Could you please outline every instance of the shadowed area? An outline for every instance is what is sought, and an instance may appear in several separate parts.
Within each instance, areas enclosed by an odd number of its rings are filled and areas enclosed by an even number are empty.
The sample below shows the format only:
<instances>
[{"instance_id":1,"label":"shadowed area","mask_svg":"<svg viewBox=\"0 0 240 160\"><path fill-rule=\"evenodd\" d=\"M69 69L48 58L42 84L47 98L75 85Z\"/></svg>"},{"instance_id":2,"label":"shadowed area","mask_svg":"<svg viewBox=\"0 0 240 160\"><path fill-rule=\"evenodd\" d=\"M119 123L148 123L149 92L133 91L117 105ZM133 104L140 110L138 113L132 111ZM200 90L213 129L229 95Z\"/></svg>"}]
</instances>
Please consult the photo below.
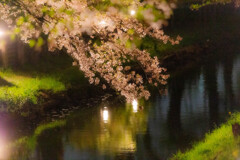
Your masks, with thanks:
<instances>
[{"instance_id":1,"label":"shadowed area","mask_svg":"<svg viewBox=\"0 0 240 160\"><path fill-rule=\"evenodd\" d=\"M0 87L9 86L10 87L11 86L15 86L13 84L7 81L1 77L0 78Z\"/></svg>"}]
</instances>

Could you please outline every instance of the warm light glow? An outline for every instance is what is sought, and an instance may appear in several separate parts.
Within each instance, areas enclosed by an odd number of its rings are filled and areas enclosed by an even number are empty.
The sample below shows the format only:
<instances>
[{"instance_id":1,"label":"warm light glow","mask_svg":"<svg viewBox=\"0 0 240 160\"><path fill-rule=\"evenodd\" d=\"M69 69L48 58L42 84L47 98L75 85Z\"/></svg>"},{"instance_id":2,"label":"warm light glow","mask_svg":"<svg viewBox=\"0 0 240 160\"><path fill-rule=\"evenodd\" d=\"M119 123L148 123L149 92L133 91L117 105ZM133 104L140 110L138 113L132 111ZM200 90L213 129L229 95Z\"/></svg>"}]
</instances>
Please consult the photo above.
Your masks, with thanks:
<instances>
[{"instance_id":1,"label":"warm light glow","mask_svg":"<svg viewBox=\"0 0 240 160\"><path fill-rule=\"evenodd\" d=\"M138 110L138 104L137 100L134 99L132 102L133 110L133 112L137 112Z\"/></svg>"},{"instance_id":2,"label":"warm light glow","mask_svg":"<svg viewBox=\"0 0 240 160\"><path fill-rule=\"evenodd\" d=\"M6 146L8 145L7 142L7 138L6 140L7 137L3 134L0 132L0 160L5 160L9 158L9 154L10 148Z\"/></svg>"},{"instance_id":3,"label":"warm light glow","mask_svg":"<svg viewBox=\"0 0 240 160\"><path fill-rule=\"evenodd\" d=\"M3 37L5 33L3 32L5 31L0 30L0 37Z\"/></svg>"},{"instance_id":4,"label":"warm light glow","mask_svg":"<svg viewBox=\"0 0 240 160\"><path fill-rule=\"evenodd\" d=\"M132 16L136 14L136 11L135 10L131 10L130 13Z\"/></svg>"},{"instance_id":5,"label":"warm light glow","mask_svg":"<svg viewBox=\"0 0 240 160\"><path fill-rule=\"evenodd\" d=\"M99 23L102 25L105 25L106 23L107 22L103 20Z\"/></svg>"},{"instance_id":6,"label":"warm light glow","mask_svg":"<svg viewBox=\"0 0 240 160\"><path fill-rule=\"evenodd\" d=\"M103 119L104 123L107 123L109 118L109 113L107 107L104 107L103 114Z\"/></svg>"},{"instance_id":7,"label":"warm light glow","mask_svg":"<svg viewBox=\"0 0 240 160\"><path fill-rule=\"evenodd\" d=\"M99 22L99 25L102 27L106 27L107 26L107 22L104 20L103 20Z\"/></svg>"}]
</instances>

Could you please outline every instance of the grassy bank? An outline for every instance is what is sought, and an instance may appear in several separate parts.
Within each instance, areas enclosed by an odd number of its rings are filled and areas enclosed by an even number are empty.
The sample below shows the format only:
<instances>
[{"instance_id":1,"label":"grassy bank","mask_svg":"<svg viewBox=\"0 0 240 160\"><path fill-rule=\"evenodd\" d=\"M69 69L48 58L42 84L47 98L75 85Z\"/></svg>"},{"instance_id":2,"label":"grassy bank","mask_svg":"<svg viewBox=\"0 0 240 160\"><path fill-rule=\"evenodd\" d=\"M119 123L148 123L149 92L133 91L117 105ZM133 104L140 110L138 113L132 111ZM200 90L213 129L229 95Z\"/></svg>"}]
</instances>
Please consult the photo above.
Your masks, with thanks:
<instances>
[{"instance_id":1,"label":"grassy bank","mask_svg":"<svg viewBox=\"0 0 240 160\"><path fill-rule=\"evenodd\" d=\"M11 66L5 67L0 67L0 112L13 112L22 115L27 116L31 116L33 118L42 114L46 111L59 107L63 105L74 105L79 103L83 99L88 99L89 97L98 95L102 91L101 87L97 87L93 85L90 85L87 78L85 78L83 72L81 72L77 66L72 66L73 61L71 57L66 54L62 53L46 53L44 52L34 56L35 56L33 61L27 52L26 59L28 60L23 64L18 64Z\"/></svg>"},{"instance_id":2,"label":"grassy bank","mask_svg":"<svg viewBox=\"0 0 240 160\"><path fill-rule=\"evenodd\" d=\"M66 88L63 82L60 81L57 77L46 75L37 76L37 77L31 74L22 73L18 72L14 72L10 70L0 70L0 101L2 101L7 102L12 104L21 105L27 102L32 102L30 103L36 104L37 102L38 91L43 90L50 90L55 93L61 91L65 90Z\"/></svg>"},{"instance_id":3,"label":"grassy bank","mask_svg":"<svg viewBox=\"0 0 240 160\"><path fill-rule=\"evenodd\" d=\"M72 58L65 54L59 53L60 54L42 53L38 55L37 60L34 61L30 59L24 64L12 66L5 67L0 67L0 111L14 112L22 114L23 113L29 113L34 112L38 113L42 110L51 107L57 106L63 102L66 103L75 103L81 101L82 98L86 98L93 95L99 91L101 91L98 87L90 85L88 81L84 76L77 66L72 66Z\"/></svg>"},{"instance_id":4,"label":"grassy bank","mask_svg":"<svg viewBox=\"0 0 240 160\"><path fill-rule=\"evenodd\" d=\"M232 124L236 123L240 123L240 113L239 113L232 115L228 122L216 129L211 133L207 134L204 140L194 145L193 148L185 152L186 153L179 152L171 158L169 159L172 160L235 160L239 158L240 156L240 138L234 138L232 131Z\"/></svg>"}]
</instances>

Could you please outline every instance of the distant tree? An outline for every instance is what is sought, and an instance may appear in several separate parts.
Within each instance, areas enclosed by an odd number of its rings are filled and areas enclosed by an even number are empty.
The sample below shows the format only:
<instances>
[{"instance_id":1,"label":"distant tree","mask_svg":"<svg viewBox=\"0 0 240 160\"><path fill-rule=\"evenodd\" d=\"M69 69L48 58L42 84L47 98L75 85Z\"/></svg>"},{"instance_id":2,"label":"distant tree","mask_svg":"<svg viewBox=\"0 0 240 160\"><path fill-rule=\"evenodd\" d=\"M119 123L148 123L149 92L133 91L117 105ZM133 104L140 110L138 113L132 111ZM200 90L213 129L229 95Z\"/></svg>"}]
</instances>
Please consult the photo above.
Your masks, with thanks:
<instances>
[{"instance_id":1,"label":"distant tree","mask_svg":"<svg viewBox=\"0 0 240 160\"><path fill-rule=\"evenodd\" d=\"M17 35L32 47L40 48L46 41L50 51L59 50L63 49L75 60L74 65L78 65L88 79L91 84L100 85L100 83L105 90L106 86L110 86L122 95L130 102L134 99L143 97L148 98L150 94L146 87L147 82L156 86L166 85L166 80L169 76L164 72L167 70L159 66L159 61L157 57L151 57L147 51L138 49L135 44L142 38L146 36L152 37L165 43L169 42L173 44L178 44L181 39L179 36L173 39L163 33L162 26L167 23L166 19L170 18L174 4L163 0L0 0L0 16L9 26L14 34L10 35L14 38ZM136 63L142 71L131 66Z\"/></svg>"}]
</instances>

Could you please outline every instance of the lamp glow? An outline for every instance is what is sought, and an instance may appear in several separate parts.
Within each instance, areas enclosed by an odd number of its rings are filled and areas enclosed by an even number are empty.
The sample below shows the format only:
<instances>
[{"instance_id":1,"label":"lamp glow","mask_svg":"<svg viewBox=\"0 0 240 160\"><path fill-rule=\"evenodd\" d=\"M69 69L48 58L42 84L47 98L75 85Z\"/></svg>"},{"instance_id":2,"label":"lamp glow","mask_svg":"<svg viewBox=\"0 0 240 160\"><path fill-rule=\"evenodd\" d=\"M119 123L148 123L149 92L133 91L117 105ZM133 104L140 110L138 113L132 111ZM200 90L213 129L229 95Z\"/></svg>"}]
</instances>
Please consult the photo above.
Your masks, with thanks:
<instances>
[{"instance_id":1,"label":"lamp glow","mask_svg":"<svg viewBox=\"0 0 240 160\"><path fill-rule=\"evenodd\" d=\"M99 22L99 25L102 27L106 27L107 26L107 22L104 20L103 20Z\"/></svg>"},{"instance_id":2,"label":"lamp glow","mask_svg":"<svg viewBox=\"0 0 240 160\"><path fill-rule=\"evenodd\" d=\"M133 112L137 112L138 110L138 104L137 100L134 99L132 102Z\"/></svg>"},{"instance_id":3,"label":"lamp glow","mask_svg":"<svg viewBox=\"0 0 240 160\"><path fill-rule=\"evenodd\" d=\"M0 37L3 37L5 35L4 31L0 30Z\"/></svg>"},{"instance_id":4,"label":"lamp glow","mask_svg":"<svg viewBox=\"0 0 240 160\"><path fill-rule=\"evenodd\" d=\"M131 10L130 13L133 17L136 13L136 11L135 10Z\"/></svg>"},{"instance_id":5,"label":"lamp glow","mask_svg":"<svg viewBox=\"0 0 240 160\"><path fill-rule=\"evenodd\" d=\"M99 23L102 25L106 25L106 21L103 20Z\"/></svg>"}]
</instances>

